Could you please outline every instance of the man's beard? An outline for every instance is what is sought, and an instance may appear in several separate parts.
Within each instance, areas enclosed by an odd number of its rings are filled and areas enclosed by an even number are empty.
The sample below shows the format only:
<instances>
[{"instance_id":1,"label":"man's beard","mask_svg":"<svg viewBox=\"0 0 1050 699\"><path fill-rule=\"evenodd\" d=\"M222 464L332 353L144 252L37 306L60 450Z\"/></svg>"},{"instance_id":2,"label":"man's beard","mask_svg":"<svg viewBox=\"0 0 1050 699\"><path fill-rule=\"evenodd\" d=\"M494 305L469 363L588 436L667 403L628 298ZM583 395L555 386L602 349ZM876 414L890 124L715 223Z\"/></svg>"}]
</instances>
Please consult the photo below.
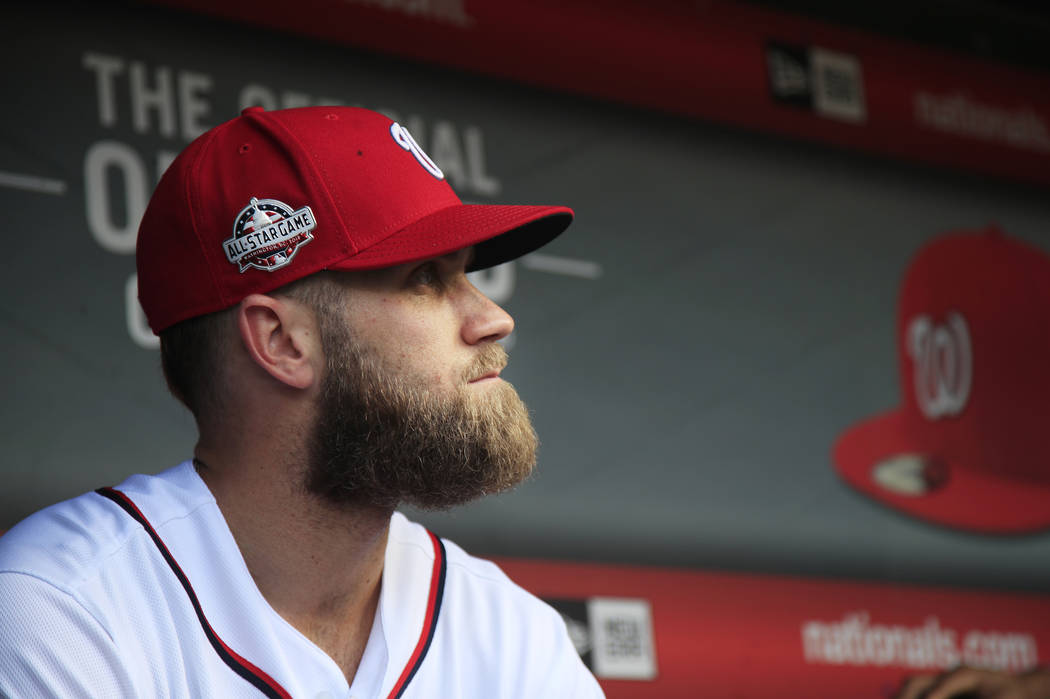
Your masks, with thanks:
<instances>
[{"instance_id":1,"label":"man's beard","mask_svg":"<svg viewBox=\"0 0 1050 699\"><path fill-rule=\"evenodd\" d=\"M526 479L534 468L537 439L525 407L510 383L472 388L466 382L506 364L506 353L500 345L488 344L465 371L454 391L429 390L420 379L392 374L373 351L356 344L346 329L330 319L321 318L321 332L327 364L312 437L306 487L311 492L336 505L369 505L392 508L403 501L425 509L445 509L486 495L506 491Z\"/></svg>"}]
</instances>

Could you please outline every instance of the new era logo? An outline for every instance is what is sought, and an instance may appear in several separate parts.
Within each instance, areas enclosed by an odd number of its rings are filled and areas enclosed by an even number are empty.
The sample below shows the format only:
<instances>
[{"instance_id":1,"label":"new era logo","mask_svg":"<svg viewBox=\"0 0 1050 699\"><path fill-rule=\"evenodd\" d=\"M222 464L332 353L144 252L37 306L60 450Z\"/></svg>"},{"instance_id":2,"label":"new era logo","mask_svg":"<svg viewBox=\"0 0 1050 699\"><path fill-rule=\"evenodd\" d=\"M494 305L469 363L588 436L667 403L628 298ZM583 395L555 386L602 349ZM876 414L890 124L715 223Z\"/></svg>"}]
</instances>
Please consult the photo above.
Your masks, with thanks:
<instances>
[{"instance_id":1,"label":"new era logo","mask_svg":"<svg viewBox=\"0 0 1050 699\"><path fill-rule=\"evenodd\" d=\"M806 51L784 45L770 44L767 48L767 65L772 96L779 101L794 103L804 107L811 107L811 94L809 58Z\"/></svg>"},{"instance_id":2,"label":"new era logo","mask_svg":"<svg viewBox=\"0 0 1050 699\"><path fill-rule=\"evenodd\" d=\"M855 57L821 48L768 42L766 46L766 59L771 95L775 101L812 111L821 116L852 122L862 122L866 120L866 110L860 61Z\"/></svg>"}]
</instances>

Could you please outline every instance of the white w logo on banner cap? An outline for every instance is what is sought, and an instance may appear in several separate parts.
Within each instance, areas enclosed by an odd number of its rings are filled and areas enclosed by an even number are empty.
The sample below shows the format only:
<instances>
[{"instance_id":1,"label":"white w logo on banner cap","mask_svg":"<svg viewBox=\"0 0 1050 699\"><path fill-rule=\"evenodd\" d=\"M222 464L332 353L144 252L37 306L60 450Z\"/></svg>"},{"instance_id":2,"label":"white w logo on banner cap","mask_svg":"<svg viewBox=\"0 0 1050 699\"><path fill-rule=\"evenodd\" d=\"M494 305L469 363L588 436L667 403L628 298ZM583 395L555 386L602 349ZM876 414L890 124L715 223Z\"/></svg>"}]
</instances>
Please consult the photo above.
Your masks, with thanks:
<instances>
[{"instance_id":1,"label":"white w logo on banner cap","mask_svg":"<svg viewBox=\"0 0 1050 699\"><path fill-rule=\"evenodd\" d=\"M948 314L945 324L934 324L929 316L921 315L914 318L908 327L907 350L914 363L914 384L917 403L923 415L931 420L960 414L967 404L972 382L972 352L968 326L964 317L956 311Z\"/></svg>"}]
</instances>

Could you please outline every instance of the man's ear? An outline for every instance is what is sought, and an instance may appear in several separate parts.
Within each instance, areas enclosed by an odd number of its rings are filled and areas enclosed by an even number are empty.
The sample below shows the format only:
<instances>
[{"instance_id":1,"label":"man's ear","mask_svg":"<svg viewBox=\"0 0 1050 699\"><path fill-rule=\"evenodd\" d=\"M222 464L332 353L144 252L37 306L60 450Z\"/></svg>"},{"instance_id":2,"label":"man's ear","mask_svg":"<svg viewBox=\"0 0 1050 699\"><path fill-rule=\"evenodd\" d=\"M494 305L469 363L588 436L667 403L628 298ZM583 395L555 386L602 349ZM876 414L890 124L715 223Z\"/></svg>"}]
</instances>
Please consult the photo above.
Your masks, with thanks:
<instances>
[{"instance_id":1,"label":"man's ear","mask_svg":"<svg viewBox=\"0 0 1050 699\"><path fill-rule=\"evenodd\" d=\"M260 294L251 294L239 303L237 314L238 329L241 340L249 355L256 364L280 382L294 388L304 389L314 384L319 377L318 361L320 346L315 319L305 306L291 299Z\"/></svg>"}]
</instances>

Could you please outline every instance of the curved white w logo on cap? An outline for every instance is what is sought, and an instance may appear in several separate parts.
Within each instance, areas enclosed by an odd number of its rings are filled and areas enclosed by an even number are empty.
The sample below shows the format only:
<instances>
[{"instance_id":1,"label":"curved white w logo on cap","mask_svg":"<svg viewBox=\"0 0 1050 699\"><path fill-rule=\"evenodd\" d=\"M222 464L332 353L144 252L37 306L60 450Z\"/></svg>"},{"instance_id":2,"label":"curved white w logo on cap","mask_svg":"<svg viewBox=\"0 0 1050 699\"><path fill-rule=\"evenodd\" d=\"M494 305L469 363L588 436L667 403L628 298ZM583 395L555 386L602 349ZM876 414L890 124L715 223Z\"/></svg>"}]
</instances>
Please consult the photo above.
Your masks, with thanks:
<instances>
[{"instance_id":1,"label":"curved white w logo on cap","mask_svg":"<svg viewBox=\"0 0 1050 699\"><path fill-rule=\"evenodd\" d=\"M945 324L934 324L929 316L921 315L914 318L909 325L907 335L907 350L914 363L914 385L916 400L923 415L930 420L957 415L965 408L970 392L972 380L972 352L968 326L964 317L956 311L948 314Z\"/></svg>"},{"instance_id":2,"label":"curved white w logo on cap","mask_svg":"<svg viewBox=\"0 0 1050 699\"><path fill-rule=\"evenodd\" d=\"M438 179L444 179L444 175L442 171L426 153L422 149L407 130L396 122L391 123L390 132L396 142L403 148L409 151L424 168L431 174Z\"/></svg>"}]
</instances>

